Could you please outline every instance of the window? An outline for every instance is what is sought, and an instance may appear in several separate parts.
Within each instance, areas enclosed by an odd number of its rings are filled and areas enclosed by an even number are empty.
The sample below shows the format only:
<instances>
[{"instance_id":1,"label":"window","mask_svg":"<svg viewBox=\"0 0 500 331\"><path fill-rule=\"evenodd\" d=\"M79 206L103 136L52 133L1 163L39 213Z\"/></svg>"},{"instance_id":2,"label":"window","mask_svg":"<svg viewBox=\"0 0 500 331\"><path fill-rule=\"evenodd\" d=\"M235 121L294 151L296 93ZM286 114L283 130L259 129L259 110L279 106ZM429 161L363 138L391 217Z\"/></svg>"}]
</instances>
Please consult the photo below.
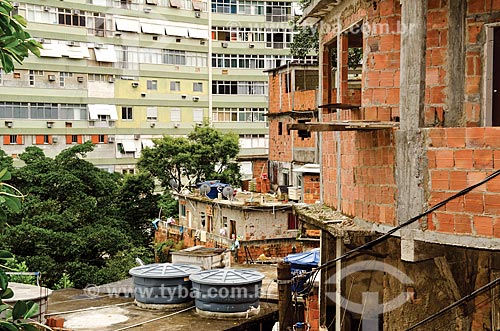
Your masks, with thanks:
<instances>
[{"instance_id":1,"label":"window","mask_svg":"<svg viewBox=\"0 0 500 331\"><path fill-rule=\"evenodd\" d=\"M212 116L212 120L215 122L265 122L266 120L264 115L267 111L267 108L226 108L218 107L213 109Z\"/></svg>"},{"instance_id":2,"label":"window","mask_svg":"<svg viewBox=\"0 0 500 331\"><path fill-rule=\"evenodd\" d=\"M170 121L173 122L180 122L181 120L181 110L179 109L171 109L170 112Z\"/></svg>"},{"instance_id":3,"label":"window","mask_svg":"<svg viewBox=\"0 0 500 331\"><path fill-rule=\"evenodd\" d=\"M291 10L291 2L266 2L266 21L271 22L286 22L290 20Z\"/></svg>"},{"instance_id":4,"label":"window","mask_svg":"<svg viewBox=\"0 0 500 331\"><path fill-rule=\"evenodd\" d=\"M60 87L64 87L66 82L66 78L71 77L73 77L73 73L67 72L60 72L59 77L59 83Z\"/></svg>"},{"instance_id":5,"label":"window","mask_svg":"<svg viewBox=\"0 0 500 331\"><path fill-rule=\"evenodd\" d=\"M78 10L74 10L68 9L58 8L58 23L62 25L77 26L85 27L86 25L85 12L81 12Z\"/></svg>"},{"instance_id":6,"label":"window","mask_svg":"<svg viewBox=\"0 0 500 331\"><path fill-rule=\"evenodd\" d=\"M102 82L106 81L106 75L102 74L89 74L88 77L88 81L97 81Z\"/></svg>"},{"instance_id":7,"label":"window","mask_svg":"<svg viewBox=\"0 0 500 331\"><path fill-rule=\"evenodd\" d=\"M39 70L29 70L29 86L35 86L35 77L38 76L43 76L44 74L44 72Z\"/></svg>"},{"instance_id":8,"label":"window","mask_svg":"<svg viewBox=\"0 0 500 331\"><path fill-rule=\"evenodd\" d=\"M214 0L212 3L212 12L219 13L225 13L236 14L237 10L236 0Z\"/></svg>"},{"instance_id":9,"label":"window","mask_svg":"<svg viewBox=\"0 0 500 331\"><path fill-rule=\"evenodd\" d=\"M186 206L185 204L181 204L180 207L180 213L182 217L185 217L186 215Z\"/></svg>"},{"instance_id":10,"label":"window","mask_svg":"<svg viewBox=\"0 0 500 331\"><path fill-rule=\"evenodd\" d=\"M21 135L5 135L4 137L3 144L6 145L18 145L23 144L23 140Z\"/></svg>"},{"instance_id":11,"label":"window","mask_svg":"<svg viewBox=\"0 0 500 331\"><path fill-rule=\"evenodd\" d=\"M163 52L163 63L165 64L180 65L185 65L186 63L186 52L181 50L174 50L164 49Z\"/></svg>"},{"instance_id":12,"label":"window","mask_svg":"<svg viewBox=\"0 0 500 331\"><path fill-rule=\"evenodd\" d=\"M66 144L81 144L83 139L81 135L67 135L66 138Z\"/></svg>"},{"instance_id":13,"label":"window","mask_svg":"<svg viewBox=\"0 0 500 331\"><path fill-rule=\"evenodd\" d=\"M278 135L283 135L283 124L282 122L278 122Z\"/></svg>"},{"instance_id":14,"label":"window","mask_svg":"<svg viewBox=\"0 0 500 331\"><path fill-rule=\"evenodd\" d=\"M203 92L203 84L200 82L197 82L193 83L193 92Z\"/></svg>"},{"instance_id":15,"label":"window","mask_svg":"<svg viewBox=\"0 0 500 331\"><path fill-rule=\"evenodd\" d=\"M298 220L296 216L297 215L292 214L288 214L288 230L294 230L298 229Z\"/></svg>"},{"instance_id":16,"label":"window","mask_svg":"<svg viewBox=\"0 0 500 331\"><path fill-rule=\"evenodd\" d=\"M180 81L171 81L170 84L170 91L180 91Z\"/></svg>"},{"instance_id":17,"label":"window","mask_svg":"<svg viewBox=\"0 0 500 331\"><path fill-rule=\"evenodd\" d=\"M147 80L147 90L157 90L157 80Z\"/></svg>"},{"instance_id":18,"label":"window","mask_svg":"<svg viewBox=\"0 0 500 331\"><path fill-rule=\"evenodd\" d=\"M196 122L203 122L203 116L204 114L203 109L193 109L193 121Z\"/></svg>"},{"instance_id":19,"label":"window","mask_svg":"<svg viewBox=\"0 0 500 331\"><path fill-rule=\"evenodd\" d=\"M37 145L51 144L52 138L50 135L36 135L35 138L34 143Z\"/></svg>"},{"instance_id":20,"label":"window","mask_svg":"<svg viewBox=\"0 0 500 331\"><path fill-rule=\"evenodd\" d=\"M158 114L158 110L157 107L149 107L146 109L147 115L147 121L157 121Z\"/></svg>"},{"instance_id":21,"label":"window","mask_svg":"<svg viewBox=\"0 0 500 331\"><path fill-rule=\"evenodd\" d=\"M132 120L133 118L133 111L132 107L122 107L122 120Z\"/></svg>"},{"instance_id":22,"label":"window","mask_svg":"<svg viewBox=\"0 0 500 331\"><path fill-rule=\"evenodd\" d=\"M107 138L106 140L107 136L105 135L98 135L98 143L103 144L107 142Z\"/></svg>"}]
</instances>

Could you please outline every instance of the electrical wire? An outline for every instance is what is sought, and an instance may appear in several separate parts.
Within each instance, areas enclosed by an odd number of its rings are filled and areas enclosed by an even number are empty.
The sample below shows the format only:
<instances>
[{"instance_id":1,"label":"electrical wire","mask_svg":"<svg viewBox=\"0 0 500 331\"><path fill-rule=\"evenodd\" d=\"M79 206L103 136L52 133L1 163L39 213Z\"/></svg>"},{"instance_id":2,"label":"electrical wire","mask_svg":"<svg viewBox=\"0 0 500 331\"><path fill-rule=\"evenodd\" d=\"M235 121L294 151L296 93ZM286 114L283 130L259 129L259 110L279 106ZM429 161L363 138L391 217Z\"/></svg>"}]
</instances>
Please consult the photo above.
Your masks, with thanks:
<instances>
[{"instance_id":1,"label":"electrical wire","mask_svg":"<svg viewBox=\"0 0 500 331\"><path fill-rule=\"evenodd\" d=\"M337 262L345 259L363 250L371 248L376 245L389 239L391 235L403 228L414 223L415 222L447 204L448 202L466 194L478 187L500 175L500 170L497 170L479 182L468 187L456 193L444 200L438 203L426 211L391 229L383 235L371 241L353 249L336 258L321 265L317 268L311 271L296 277L306 277L306 274L312 274L315 276L309 278L309 285L300 293L308 295L314 284L314 280L319 271L328 267Z\"/></svg>"},{"instance_id":2,"label":"electrical wire","mask_svg":"<svg viewBox=\"0 0 500 331\"><path fill-rule=\"evenodd\" d=\"M498 278L491 282L490 282L469 294L437 312L429 316L428 317L407 329L404 331L410 331L442 315L453 308L456 307L479 294L499 284L500 284L500 278Z\"/></svg>"}]
</instances>

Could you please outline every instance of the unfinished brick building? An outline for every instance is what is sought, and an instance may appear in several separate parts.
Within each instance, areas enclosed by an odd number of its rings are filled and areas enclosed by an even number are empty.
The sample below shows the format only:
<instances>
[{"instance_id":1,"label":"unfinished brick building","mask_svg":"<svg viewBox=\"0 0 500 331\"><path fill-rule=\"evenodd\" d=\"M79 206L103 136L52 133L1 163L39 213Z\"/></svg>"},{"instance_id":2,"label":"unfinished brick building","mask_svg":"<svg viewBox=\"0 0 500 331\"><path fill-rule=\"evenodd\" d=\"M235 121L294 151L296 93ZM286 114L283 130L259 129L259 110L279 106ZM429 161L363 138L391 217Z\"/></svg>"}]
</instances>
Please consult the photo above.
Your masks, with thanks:
<instances>
[{"instance_id":1,"label":"unfinished brick building","mask_svg":"<svg viewBox=\"0 0 500 331\"><path fill-rule=\"evenodd\" d=\"M317 117L318 73L318 67L313 65L292 63L267 71L269 75L269 111L267 115L269 120L269 178L274 187L279 187L287 194L289 199L312 204L320 198L319 185L319 167L302 167L306 165L318 165L318 157L316 133L312 133L306 130L298 131L289 131L286 127L290 124L316 121Z\"/></svg>"},{"instance_id":2,"label":"unfinished brick building","mask_svg":"<svg viewBox=\"0 0 500 331\"><path fill-rule=\"evenodd\" d=\"M463 189L482 180L500 167L500 0L315 0L304 10L303 22L318 25L320 33L320 69L318 121L290 124L289 130L307 130L318 135L321 170L321 202L353 219L348 224L323 219L311 220L311 215L301 215L302 221L310 223L322 230L322 263L328 261L395 228ZM380 302L387 302L404 292L407 303L385 310L378 327L385 330L405 330L432 315L431 319L414 330L500 330L499 285L493 282L500 277L500 176L483 185L453 200L426 217L397 231L388 239L352 259L340 261L321 272L318 313L305 314L312 330L359 330L361 314L336 304L334 298L363 303L363 292L379 292ZM412 280L412 284L402 284L387 272L367 271L340 277L340 269L359 261L380 261L401 271ZM361 86L349 86L349 49L362 49ZM438 315L433 314L465 297L463 304ZM468 296L485 285L485 291Z\"/></svg>"}]
</instances>

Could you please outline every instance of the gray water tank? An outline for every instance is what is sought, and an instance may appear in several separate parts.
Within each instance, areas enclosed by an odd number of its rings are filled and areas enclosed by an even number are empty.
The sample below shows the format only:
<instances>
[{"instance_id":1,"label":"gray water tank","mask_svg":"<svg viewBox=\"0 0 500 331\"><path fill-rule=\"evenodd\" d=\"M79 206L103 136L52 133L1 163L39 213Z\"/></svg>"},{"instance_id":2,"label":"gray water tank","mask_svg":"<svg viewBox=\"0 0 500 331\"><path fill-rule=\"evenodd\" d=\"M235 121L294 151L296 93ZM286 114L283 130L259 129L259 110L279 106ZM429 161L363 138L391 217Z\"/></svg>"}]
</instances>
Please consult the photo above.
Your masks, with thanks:
<instances>
[{"instance_id":1,"label":"gray water tank","mask_svg":"<svg viewBox=\"0 0 500 331\"><path fill-rule=\"evenodd\" d=\"M259 300L262 284L263 274L255 270L249 269L212 269L193 274L189 277L192 282L193 294L195 298L196 311L227 314L242 313L248 312L259 308Z\"/></svg>"},{"instance_id":2,"label":"gray water tank","mask_svg":"<svg viewBox=\"0 0 500 331\"><path fill-rule=\"evenodd\" d=\"M173 304L178 304L188 302L192 300L191 291L191 282L188 277L193 273L201 271L201 267L190 265L179 265L168 263L150 264L136 267L129 270L129 274L133 276L135 300L139 303L156 305Z\"/></svg>"}]
</instances>

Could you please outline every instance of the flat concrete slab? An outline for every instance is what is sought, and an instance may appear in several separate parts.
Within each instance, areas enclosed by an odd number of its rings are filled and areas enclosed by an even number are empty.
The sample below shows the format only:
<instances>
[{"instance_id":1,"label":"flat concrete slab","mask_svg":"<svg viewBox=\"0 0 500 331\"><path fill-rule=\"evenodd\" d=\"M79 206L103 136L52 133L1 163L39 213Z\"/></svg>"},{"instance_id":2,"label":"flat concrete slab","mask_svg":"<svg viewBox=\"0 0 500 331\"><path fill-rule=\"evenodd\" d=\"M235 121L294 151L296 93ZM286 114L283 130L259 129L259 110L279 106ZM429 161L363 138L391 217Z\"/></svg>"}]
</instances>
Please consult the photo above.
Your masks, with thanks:
<instances>
[{"instance_id":1,"label":"flat concrete slab","mask_svg":"<svg viewBox=\"0 0 500 331\"><path fill-rule=\"evenodd\" d=\"M53 292L49 299L48 315L65 318L65 328L76 331L108 331L135 330L154 331L167 330L171 331L200 330L220 331L233 330L258 330L263 326L258 323L270 323L277 318L277 284L273 281L276 277L276 265L253 264L251 265L233 265L232 268L248 268L258 270L265 275L263 282L261 294L260 311L258 315L245 318L223 319L215 319L198 315L194 308L161 311L142 309L133 304L133 299L130 295L133 291L133 285L131 279L91 288L87 290L69 289L58 290Z\"/></svg>"}]
</instances>

